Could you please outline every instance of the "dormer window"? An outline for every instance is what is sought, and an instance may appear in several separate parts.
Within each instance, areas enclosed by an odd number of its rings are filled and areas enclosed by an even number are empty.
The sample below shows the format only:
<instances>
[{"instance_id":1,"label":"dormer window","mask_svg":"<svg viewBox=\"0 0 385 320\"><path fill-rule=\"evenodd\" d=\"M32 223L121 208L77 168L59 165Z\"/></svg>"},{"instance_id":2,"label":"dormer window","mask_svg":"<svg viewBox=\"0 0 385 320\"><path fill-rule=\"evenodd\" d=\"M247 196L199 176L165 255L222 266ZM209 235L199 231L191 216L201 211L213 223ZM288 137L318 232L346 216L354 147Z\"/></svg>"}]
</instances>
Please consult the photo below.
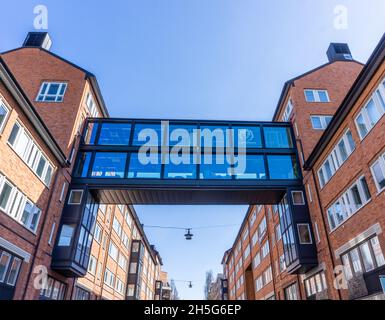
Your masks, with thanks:
<instances>
[{"instance_id":1,"label":"dormer window","mask_svg":"<svg viewBox=\"0 0 385 320\"><path fill-rule=\"evenodd\" d=\"M37 95L36 101L41 102L62 102L64 97L65 92L67 87L67 83L53 82L43 82L40 89L38 96Z\"/></svg>"}]
</instances>

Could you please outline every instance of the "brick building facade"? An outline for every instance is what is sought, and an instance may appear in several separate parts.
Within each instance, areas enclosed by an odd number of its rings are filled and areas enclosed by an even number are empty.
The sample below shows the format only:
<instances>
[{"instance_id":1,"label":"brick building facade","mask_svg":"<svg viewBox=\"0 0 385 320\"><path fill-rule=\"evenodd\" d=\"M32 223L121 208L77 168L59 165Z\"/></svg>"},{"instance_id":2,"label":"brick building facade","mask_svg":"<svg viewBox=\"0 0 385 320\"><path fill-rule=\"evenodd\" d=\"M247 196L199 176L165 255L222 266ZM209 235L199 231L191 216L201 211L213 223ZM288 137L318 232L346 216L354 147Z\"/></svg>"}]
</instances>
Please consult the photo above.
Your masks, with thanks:
<instances>
[{"instance_id":1,"label":"brick building facade","mask_svg":"<svg viewBox=\"0 0 385 320\"><path fill-rule=\"evenodd\" d=\"M85 119L89 117L109 117L95 75L49 51L50 39L47 33L30 33L22 47L0 54L0 61L0 268L0 298L7 299L128 299L133 298L140 299L154 299L156 280L160 278L161 259L158 253L148 242L133 206L100 205L95 223L96 232L94 239L89 239L87 245L92 255L86 277L75 280L50 269L53 248L60 223L61 215L71 180L74 159ZM141 249L141 269L135 270L136 284L135 290L126 282L134 273L130 271L130 258L132 252L139 245ZM43 277L47 269L48 277Z\"/></svg>"},{"instance_id":2,"label":"brick building facade","mask_svg":"<svg viewBox=\"0 0 385 320\"><path fill-rule=\"evenodd\" d=\"M281 300L300 299L383 299L379 277L384 273L384 258L385 240L381 231L385 226L381 210L385 205L383 194L385 171L384 148L385 78L385 38L384 36L365 66L354 61L347 46L343 44L331 44L328 51L329 62L285 83L274 117L272 121L290 121L293 125L300 157L303 179L306 192L299 196L298 205L308 205L312 224L305 233L298 229L292 236L317 245L318 265L307 272L287 272L282 235L282 207L278 205L250 206L232 248L226 252L222 261L225 276L228 280L229 299L247 299L254 300L277 299ZM285 242L290 247L290 239Z\"/></svg>"}]
</instances>

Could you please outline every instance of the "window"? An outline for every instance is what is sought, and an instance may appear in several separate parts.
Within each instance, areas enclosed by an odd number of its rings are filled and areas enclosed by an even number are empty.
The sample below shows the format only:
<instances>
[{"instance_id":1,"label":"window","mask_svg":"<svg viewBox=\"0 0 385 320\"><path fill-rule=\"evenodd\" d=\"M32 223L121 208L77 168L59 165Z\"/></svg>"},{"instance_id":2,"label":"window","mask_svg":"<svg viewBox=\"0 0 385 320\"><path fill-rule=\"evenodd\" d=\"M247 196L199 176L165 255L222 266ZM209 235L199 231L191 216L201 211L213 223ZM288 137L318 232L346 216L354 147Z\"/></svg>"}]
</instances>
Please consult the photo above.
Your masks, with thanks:
<instances>
[{"instance_id":1,"label":"window","mask_svg":"<svg viewBox=\"0 0 385 320\"><path fill-rule=\"evenodd\" d=\"M107 268L106 268L104 276L104 283L108 286L112 288L114 288L114 284L115 278L113 273Z\"/></svg>"},{"instance_id":2,"label":"window","mask_svg":"<svg viewBox=\"0 0 385 320\"><path fill-rule=\"evenodd\" d=\"M293 107L292 101L290 97L289 99L285 109L283 113L282 120L285 122L289 121L291 113L292 113Z\"/></svg>"},{"instance_id":3,"label":"window","mask_svg":"<svg viewBox=\"0 0 385 320\"><path fill-rule=\"evenodd\" d=\"M50 234L48 242L49 245L53 244L52 243L53 237L56 226L56 225L55 221L52 225Z\"/></svg>"},{"instance_id":4,"label":"window","mask_svg":"<svg viewBox=\"0 0 385 320\"><path fill-rule=\"evenodd\" d=\"M326 279L324 271L322 271L308 278L304 281L306 292L306 294L308 298L314 296L318 293L320 293L326 290L327 286Z\"/></svg>"},{"instance_id":5,"label":"window","mask_svg":"<svg viewBox=\"0 0 385 320\"><path fill-rule=\"evenodd\" d=\"M82 200L83 194L83 190L71 190L68 202L68 204L73 205L80 205Z\"/></svg>"},{"instance_id":6,"label":"window","mask_svg":"<svg viewBox=\"0 0 385 320\"><path fill-rule=\"evenodd\" d=\"M235 147L240 146L248 148L262 148L261 132L259 127L234 126L232 128L234 131L234 145Z\"/></svg>"},{"instance_id":7,"label":"window","mask_svg":"<svg viewBox=\"0 0 385 320\"><path fill-rule=\"evenodd\" d=\"M275 231L275 235L276 241L277 243L280 239L281 241L281 231L280 224L278 224L277 226L276 224Z\"/></svg>"},{"instance_id":8,"label":"window","mask_svg":"<svg viewBox=\"0 0 385 320\"><path fill-rule=\"evenodd\" d=\"M123 295L124 293L124 284L118 277L116 283L116 288L115 288L117 292Z\"/></svg>"},{"instance_id":9,"label":"window","mask_svg":"<svg viewBox=\"0 0 385 320\"><path fill-rule=\"evenodd\" d=\"M20 269L21 268L22 260L11 254L7 252L0 249L0 284L2 283L7 285L10 286L14 287L16 284Z\"/></svg>"},{"instance_id":10,"label":"window","mask_svg":"<svg viewBox=\"0 0 385 320\"><path fill-rule=\"evenodd\" d=\"M286 300L299 300L298 289L297 284L295 283L284 289L285 297Z\"/></svg>"},{"instance_id":11,"label":"window","mask_svg":"<svg viewBox=\"0 0 385 320\"><path fill-rule=\"evenodd\" d=\"M250 155L250 154L246 156L246 164L245 169L242 173L238 172L235 172L235 178L238 179L266 179L266 172L265 167L264 160L263 156L259 155Z\"/></svg>"},{"instance_id":12,"label":"window","mask_svg":"<svg viewBox=\"0 0 385 320\"><path fill-rule=\"evenodd\" d=\"M75 227L74 225L63 225L61 231L58 244L59 248L61 246L63 247L70 246Z\"/></svg>"},{"instance_id":13,"label":"window","mask_svg":"<svg viewBox=\"0 0 385 320\"><path fill-rule=\"evenodd\" d=\"M15 220L26 228L34 233L36 232L39 221L41 214L41 210L20 191L7 180L6 177L0 175L0 209L2 210Z\"/></svg>"},{"instance_id":14,"label":"window","mask_svg":"<svg viewBox=\"0 0 385 320\"><path fill-rule=\"evenodd\" d=\"M263 276L264 284L265 285L269 284L272 280L273 279L272 274L272 270L270 266L269 268L268 268L263 272Z\"/></svg>"},{"instance_id":15,"label":"window","mask_svg":"<svg viewBox=\"0 0 385 320\"><path fill-rule=\"evenodd\" d=\"M377 159L371 167L371 171L375 181L377 189L380 193L385 187L385 154L383 154Z\"/></svg>"},{"instance_id":16,"label":"window","mask_svg":"<svg viewBox=\"0 0 385 320\"><path fill-rule=\"evenodd\" d=\"M316 222L314 222L315 231L317 239L317 243L320 243L321 242L320 235L318 227L318 223Z\"/></svg>"},{"instance_id":17,"label":"window","mask_svg":"<svg viewBox=\"0 0 385 320\"><path fill-rule=\"evenodd\" d=\"M345 275L348 281L350 279L355 275L362 274L362 273L371 271L384 265L385 265L385 260L377 236L375 236L366 240L357 246L347 252L341 256L341 259L345 268Z\"/></svg>"},{"instance_id":18,"label":"window","mask_svg":"<svg viewBox=\"0 0 385 320\"><path fill-rule=\"evenodd\" d=\"M295 157L291 155L269 155L267 156L270 178L275 179L292 180L299 179L300 175Z\"/></svg>"},{"instance_id":19,"label":"window","mask_svg":"<svg viewBox=\"0 0 385 320\"><path fill-rule=\"evenodd\" d=\"M312 203L313 202L311 188L309 182L307 185L308 195L310 203Z\"/></svg>"},{"instance_id":20,"label":"window","mask_svg":"<svg viewBox=\"0 0 385 320\"><path fill-rule=\"evenodd\" d=\"M53 171L53 167L52 165L43 154L43 153L36 143L31 137L29 133L17 122L14 125L10 135L8 139L8 143L12 148L19 156L30 168L40 179L48 188L52 178Z\"/></svg>"},{"instance_id":21,"label":"window","mask_svg":"<svg viewBox=\"0 0 385 320\"><path fill-rule=\"evenodd\" d=\"M63 283L49 276L48 276L44 286L43 287L40 292L40 300L64 300L67 286Z\"/></svg>"},{"instance_id":22,"label":"window","mask_svg":"<svg viewBox=\"0 0 385 320\"><path fill-rule=\"evenodd\" d=\"M67 187L67 183L65 181L62 186L62 188L59 200L61 202L64 200L66 187Z\"/></svg>"},{"instance_id":23,"label":"window","mask_svg":"<svg viewBox=\"0 0 385 320\"><path fill-rule=\"evenodd\" d=\"M361 140L365 137L376 124L385 112L382 102L381 103L373 93L373 95L358 115L355 120L357 129Z\"/></svg>"},{"instance_id":24,"label":"window","mask_svg":"<svg viewBox=\"0 0 385 320\"><path fill-rule=\"evenodd\" d=\"M290 128L282 127L264 127L265 143L267 148L293 148L293 143L291 137Z\"/></svg>"},{"instance_id":25,"label":"window","mask_svg":"<svg viewBox=\"0 0 385 320\"><path fill-rule=\"evenodd\" d=\"M128 235L124 232L122 232L122 239L121 237L123 245L128 249L129 249L129 240Z\"/></svg>"},{"instance_id":26,"label":"window","mask_svg":"<svg viewBox=\"0 0 385 320\"><path fill-rule=\"evenodd\" d=\"M269 241L266 241L262 246L262 259L266 257L269 254L270 250Z\"/></svg>"},{"instance_id":27,"label":"window","mask_svg":"<svg viewBox=\"0 0 385 320\"><path fill-rule=\"evenodd\" d=\"M62 102L63 100L67 85L66 83L54 82L43 82L40 88L40 90L36 99L36 101L41 102Z\"/></svg>"},{"instance_id":28,"label":"window","mask_svg":"<svg viewBox=\"0 0 385 320\"><path fill-rule=\"evenodd\" d=\"M297 224L298 233L299 237L300 244L312 244L312 239L311 235L310 228L309 224Z\"/></svg>"},{"instance_id":29,"label":"window","mask_svg":"<svg viewBox=\"0 0 385 320\"><path fill-rule=\"evenodd\" d=\"M244 260L245 260L249 257L250 253L250 247L248 244L244 251L243 256Z\"/></svg>"},{"instance_id":30,"label":"window","mask_svg":"<svg viewBox=\"0 0 385 320\"><path fill-rule=\"evenodd\" d=\"M97 261L96 257L95 257L91 255L89 261L88 268L88 272L94 275L95 275L97 263Z\"/></svg>"},{"instance_id":31,"label":"window","mask_svg":"<svg viewBox=\"0 0 385 320\"><path fill-rule=\"evenodd\" d=\"M252 212L250 219L250 225L251 227L254 223L256 219L256 213L255 208Z\"/></svg>"},{"instance_id":32,"label":"window","mask_svg":"<svg viewBox=\"0 0 385 320\"><path fill-rule=\"evenodd\" d=\"M113 229L120 238L122 230L122 226L121 223L116 219L118 218L114 217L113 222Z\"/></svg>"},{"instance_id":33,"label":"window","mask_svg":"<svg viewBox=\"0 0 385 320\"><path fill-rule=\"evenodd\" d=\"M319 181L321 188L325 185L342 165L347 159L354 150L355 148L355 144L352 137L351 131L347 130L346 132L334 148L325 161L322 165L318 172Z\"/></svg>"},{"instance_id":34,"label":"window","mask_svg":"<svg viewBox=\"0 0 385 320\"><path fill-rule=\"evenodd\" d=\"M129 143L131 131L131 124L127 123L103 123L101 127L100 135L99 137L98 144L103 145L128 145Z\"/></svg>"},{"instance_id":35,"label":"window","mask_svg":"<svg viewBox=\"0 0 385 320\"><path fill-rule=\"evenodd\" d=\"M89 112L92 117L94 117L94 118L99 116L98 110L93 97L91 93L89 91L87 94L86 101L86 105Z\"/></svg>"},{"instance_id":36,"label":"window","mask_svg":"<svg viewBox=\"0 0 385 320\"><path fill-rule=\"evenodd\" d=\"M304 205L305 203L304 195L302 191L292 191L292 197L293 205Z\"/></svg>"},{"instance_id":37,"label":"window","mask_svg":"<svg viewBox=\"0 0 385 320\"><path fill-rule=\"evenodd\" d=\"M313 129L318 130L323 130L327 128L332 119L332 116L311 116L311 120Z\"/></svg>"},{"instance_id":38,"label":"window","mask_svg":"<svg viewBox=\"0 0 385 320\"><path fill-rule=\"evenodd\" d=\"M124 178L124 175L127 155L126 153L98 152L95 155L95 159L93 165L91 176L97 178Z\"/></svg>"},{"instance_id":39,"label":"window","mask_svg":"<svg viewBox=\"0 0 385 320\"><path fill-rule=\"evenodd\" d=\"M262 275L260 276L256 279L256 290L257 292L263 288L263 277Z\"/></svg>"},{"instance_id":40,"label":"window","mask_svg":"<svg viewBox=\"0 0 385 320\"><path fill-rule=\"evenodd\" d=\"M362 176L350 187L341 196L327 211L328 215L329 225L332 232L335 229L339 226L368 202L370 201L371 197L366 181L365 177Z\"/></svg>"},{"instance_id":41,"label":"window","mask_svg":"<svg viewBox=\"0 0 385 320\"><path fill-rule=\"evenodd\" d=\"M308 102L321 102L323 103L330 102L327 90L313 90L309 89L304 91L306 100Z\"/></svg>"},{"instance_id":42,"label":"window","mask_svg":"<svg viewBox=\"0 0 385 320\"><path fill-rule=\"evenodd\" d=\"M0 98L0 133L4 127L9 111L8 109L2 101Z\"/></svg>"},{"instance_id":43,"label":"window","mask_svg":"<svg viewBox=\"0 0 385 320\"><path fill-rule=\"evenodd\" d=\"M260 240L261 238L261 241L264 236L266 232L267 228L267 226L266 217L264 217L258 226L258 236Z\"/></svg>"},{"instance_id":44,"label":"window","mask_svg":"<svg viewBox=\"0 0 385 320\"><path fill-rule=\"evenodd\" d=\"M100 244L101 242L102 233L100 225L97 223L95 227L94 236L95 241Z\"/></svg>"},{"instance_id":45,"label":"window","mask_svg":"<svg viewBox=\"0 0 385 320\"><path fill-rule=\"evenodd\" d=\"M109 244L109 247L108 251L109 255L114 261L118 261L118 257L119 251L116 245L111 241Z\"/></svg>"},{"instance_id":46,"label":"window","mask_svg":"<svg viewBox=\"0 0 385 320\"><path fill-rule=\"evenodd\" d=\"M76 287L75 290L74 300L79 300L81 301L90 300L90 292L87 291L79 287Z\"/></svg>"},{"instance_id":47,"label":"window","mask_svg":"<svg viewBox=\"0 0 385 320\"><path fill-rule=\"evenodd\" d=\"M127 258L121 253L120 252L118 263L120 267L124 270L126 270L127 266Z\"/></svg>"}]
</instances>

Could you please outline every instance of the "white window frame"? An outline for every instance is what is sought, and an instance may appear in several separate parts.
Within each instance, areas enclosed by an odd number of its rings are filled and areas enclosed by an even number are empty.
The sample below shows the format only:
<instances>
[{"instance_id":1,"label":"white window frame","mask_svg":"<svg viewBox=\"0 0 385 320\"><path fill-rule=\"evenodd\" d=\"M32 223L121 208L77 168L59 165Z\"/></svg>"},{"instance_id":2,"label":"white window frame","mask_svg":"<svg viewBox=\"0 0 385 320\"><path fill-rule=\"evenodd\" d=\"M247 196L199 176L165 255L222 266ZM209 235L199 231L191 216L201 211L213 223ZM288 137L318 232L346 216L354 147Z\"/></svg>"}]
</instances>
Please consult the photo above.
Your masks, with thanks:
<instances>
[{"instance_id":1,"label":"white window frame","mask_svg":"<svg viewBox=\"0 0 385 320\"><path fill-rule=\"evenodd\" d=\"M289 121L291 115L293 110L293 105L292 100L293 99L289 98L284 111L282 116L282 120L285 122Z\"/></svg>"},{"instance_id":2,"label":"white window frame","mask_svg":"<svg viewBox=\"0 0 385 320\"><path fill-rule=\"evenodd\" d=\"M328 123L326 122L326 118L330 118L329 124L332 119L332 116L326 115L311 115L310 118L313 130L324 130L328 127ZM318 128L314 127L313 119L315 118L319 118L321 126L321 128Z\"/></svg>"},{"instance_id":3,"label":"white window frame","mask_svg":"<svg viewBox=\"0 0 385 320\"><path fill-rule=\"evenodd\" d=\"M385 188L385 186L383 187L380 186L378 181L374 172L374 166L378 164L381 172L385 179L385 153L384 153L378 158L376 160L370 167L371 168L371 172L373 179L375 182L378 193L381 193Z\"/></svg>"},{"instance_id":4,"label":"white window frame","mask_svg":"<svg viewBox=\"0 0 385 320\"><path fill-rule=\"evenodd\" d=\"M3 107L5 110L5 115L2 123L0 123L0 134L1 134L8 120L10 113L10 109L0 95L0 107Z\"/></svg>"},{"instance_id":5,"label":"white window frame","mask_svg":"<svg viewBox=\"0 0 385 320\"><path fill-rule=\"evenodd\" d=\"M305 245L313 244L312 234L311 231L310 224L308 223L298 223L297 226L297 230L299 241L300 244ZM309 235L310 241L308 242L301 241L300 231L300 227L304 227L304 226L306 227Z\"/></svg>"},{"instance_id":6,"label":"white window frame","mask_svg":"<svg viewBox=\"0 0 385 320\"><path fill-rule=\"evenodd\" d=\"M329 98L328 90L324 89L305 89L304 91L305 101L309 103L329 103L330 101L330 96ZM314 101L310 101L307 99L306 92L307 92L310 91L312 92L314 97ZM321 101L321 99L319 93L319 92L323 92L326 93L327 101Z\"/></svg>"},{"instance_id":7,"label":"white window frame","mask_svg":"<svg viewBox=\"0 0 385 320\"><path fill-rule=\"evenodd\" d=\"M44 184L49 189L55 169L55 168L46 155L38 145L32 136L24 126L18 119L14 125L20 127L14 141L12 145L7 137L7 144L22 160L34 173ZM41 176L36 173L39 162L42 157L46 160ZM26 144L24 147L20 148L19 142L22 137L26 137L28 139ZM47 179L47 175L50 167L51 171L48 181Z\"/></svg>"},{"instance_id":8,"label":"white window frame","mask_svg":"<svg viewBox=\"0 0 385 320\"><path fill-rule=\"evenodd\" d=\"M72 189L70 192L70 194L68 198L68 204L71 205L80 205L82 201L83 197L84 191L83 189ZM73 196L73 195L75 192L79 192L81 194L79 202L74 202L71 200Z\"/></svg>"},{"instance_id":9,"label":"white window frame","mask_svg":"<svg viewBox=\"0 0 385 320\"><path fill-rule=\"evenodd\" d=\"M304 205L305 205L305 197L303 191L297 190L293 190L295 191L291 191L291 193L293 205L297 206ZM294 193L295 194L301 194L301 198L303 200L299 203L295 203Z\"/></svg>"},{"instance_id":10,"label":"white window frame","mask_svg":"<svg viewBox=\"0 0 385 320\"><path fill-rule=\"evenodd\" d=\"M35 100L36 102L51 103L60 103L64 101L64 97L68 86L67 82L52 82L46 81L41 84L39 91ZM59 88L56 94L48 94L49 88L53 85L59 85ZM47 97L51 97L55 99L53 100L46 100ZM46 86L46 87L43 93L44 86ZM63 93L59 92L63 91ZM64 91L63 89L64 86Z\"/></svg>"},{"instance_id":11,"label":"white window frame","mask_svg":"<svg viewBox=\"0 0 385 320\"><path fill-rule=\"evenodd\" d=\"M355 142L353 150L349 140L348 135L351 130L347 129L342 136L335 145L320 167L317 172L318 176L318 181L321 189L330 181L335 174L349 158L356 148ZM344 161L340 151L339 146L341 142L343 142L346 150L347 156ZM327 177L326 173L326 165L327 161L329 163L331 174L329 178Z\"/></svg>"},{"instance_id":12,"label":"white window frame","mask_svg":"<svg viewBox=\"0 0 385 320\"><path fill-rule=\"evenodd\" d=\"M364 207L371 201L371 198L366 199L364 189L361 182L364 177L366 181L365 175L362 175L352 183L333 204L326 210L327 214L330 231L330 233L337 229L342 225L360 210ZM357 186L362 203L361 207L355 207L353 199L352 191L351 191L354 186ZM336 207L338 202L338 206L343 212L344 219L340 222L338 222L337 212ZM330 213L334 221L335 227L332 227Z\"/></svg>"}]
</instances>

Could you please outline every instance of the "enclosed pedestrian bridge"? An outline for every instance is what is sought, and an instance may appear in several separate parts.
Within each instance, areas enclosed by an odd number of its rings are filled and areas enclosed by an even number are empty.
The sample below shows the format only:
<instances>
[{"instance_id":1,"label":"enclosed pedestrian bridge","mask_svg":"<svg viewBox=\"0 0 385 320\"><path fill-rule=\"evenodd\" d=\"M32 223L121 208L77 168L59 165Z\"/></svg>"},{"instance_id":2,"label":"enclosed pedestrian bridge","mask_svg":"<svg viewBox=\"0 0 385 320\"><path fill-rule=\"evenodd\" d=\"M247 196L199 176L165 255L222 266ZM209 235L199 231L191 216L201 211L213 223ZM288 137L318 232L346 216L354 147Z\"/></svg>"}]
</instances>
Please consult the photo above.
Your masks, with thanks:
<instances>
[{"instance_id":1,"label":"enclosed pedestrian bridge","mask_svg":"<svg viewBox=\"0 0 385 320\"><path fill-rule=\"evenodd\" d=\"M86 275L97 212L100 204L140 205L147 204L176 204L180 205L203 204L231 205L274 204L278 208L287 269L291 273L304 272L317 264L316 248L312 240L310 219L303 184L294 134L290 123L266 122L170 120L125 119L100 118L88 120L82 134L72 175L72 180L63 210L60 228L53 254L52 268L68 276L77 277ZM128 283L135 282L137 278L128 278Z\"/></svg>"},{"instance_id":2,"label":"enclosed pedestrian bridge","mask_svg":"<svg viewBox=\"0 0 385 320\"><path fill-rule=\"evenodd\" d=\"M298 157L290 124L265 122L152 120L118 119L97 119L89 121L83 136L72 181L74 185L86 185L101 203L153 204L270 204L279 202L288 188L302 186L302 180L298 164Z\"/></svg>"}]
</instances>

